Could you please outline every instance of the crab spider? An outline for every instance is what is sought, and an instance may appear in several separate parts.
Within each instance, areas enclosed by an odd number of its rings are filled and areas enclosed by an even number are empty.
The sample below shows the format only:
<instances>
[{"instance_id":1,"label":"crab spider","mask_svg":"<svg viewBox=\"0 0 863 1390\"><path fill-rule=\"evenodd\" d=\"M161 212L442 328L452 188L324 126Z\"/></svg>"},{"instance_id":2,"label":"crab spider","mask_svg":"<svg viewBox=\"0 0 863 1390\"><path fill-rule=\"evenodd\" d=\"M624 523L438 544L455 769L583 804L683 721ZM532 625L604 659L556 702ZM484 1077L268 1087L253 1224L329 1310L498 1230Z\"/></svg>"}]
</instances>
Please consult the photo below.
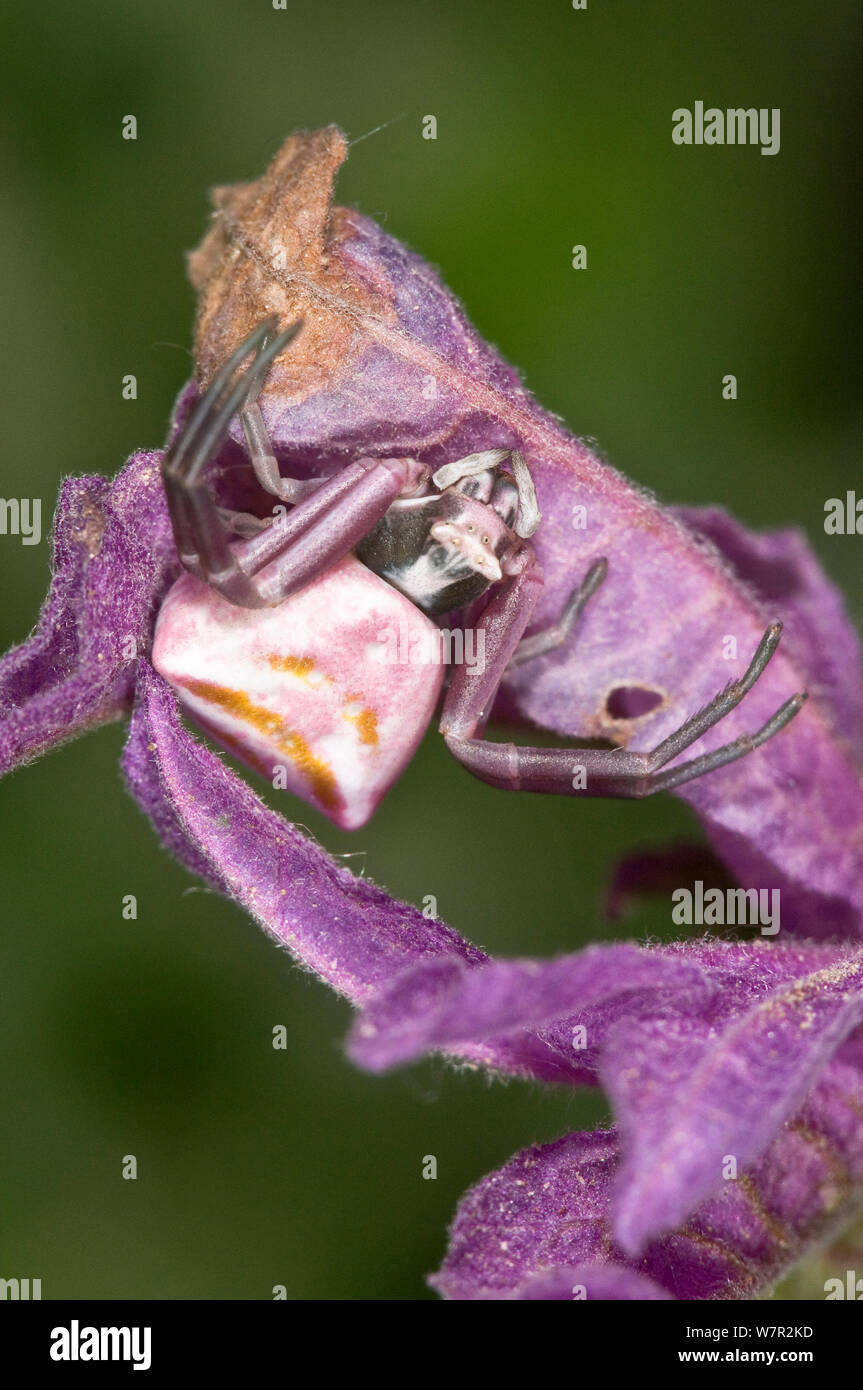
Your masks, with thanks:
<instances>
[{"instance_id":1,"label":"crab spider","mask_svg":"<svg viewBox=\"0 0 863 1390\"><path fill-rule=\"evenodd\" d=\"M787 725L806 697L795 694L756 732L671 768L667 765L739 703L764 670L780 639L781 623L768 627L746 672L651 752L581 748L576 756L587 780L574 786L572 750L485 742L484 724L506 670L561 645L607 572L605 559L592 564L553 628L524 637L544 582L530 539L541 521L530 473L518 452L494 448L432 469L414 458L358 458L332 477L300 481L281 477L256 399L270 365L301 328L297 323L279 335L272 318L260 324L225 363L165 454L162 473L180 561L187 572L171 587L159 614L152 653L155 668L174 686L188 712L226 748L348 829L364 824L413 755L443 692L446 661L440 658L438 619L486 599L474 631L484 660L452 664L439 728L451 753L476 776L501 789L634 798L688 782L750 752ZM239 413L253 470L263 487L281 501L284 517L266 523L242 514L219 512L201 475Z\"/></svg>"}]
</instances>

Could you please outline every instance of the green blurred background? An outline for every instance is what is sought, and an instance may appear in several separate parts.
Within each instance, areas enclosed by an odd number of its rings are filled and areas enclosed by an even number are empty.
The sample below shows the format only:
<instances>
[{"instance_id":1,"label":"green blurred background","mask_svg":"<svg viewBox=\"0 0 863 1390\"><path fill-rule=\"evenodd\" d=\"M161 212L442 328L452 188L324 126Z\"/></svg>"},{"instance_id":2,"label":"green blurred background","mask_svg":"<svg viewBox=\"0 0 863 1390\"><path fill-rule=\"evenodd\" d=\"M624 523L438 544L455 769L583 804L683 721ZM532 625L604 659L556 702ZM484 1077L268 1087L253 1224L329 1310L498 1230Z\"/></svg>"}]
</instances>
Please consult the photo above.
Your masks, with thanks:
<instances>
[{"instance_id":1,"label":"green blurred background","mask_svg":"<svg viewBox=\"0 0 863 1390\"><path fill-rule=\"evenodd\" d=\"M863 17L857 4L591 0L583 13L566 1L309 3L82 0L71 10L6 8L2 97L3 415L0 494L42 496L46 531L62 474L114 471L135 447L161 443L173 397L189 373L193 302L182 259L205 229L210 185L257 177L290 129L339 122L354 139L387 122L355 148L339 182L338 201L359 206L439 266L483 333L523 370L537 396L627 473L668 500L724 503L753 526L801 525L861 619L860 539L824 536L823 501L863 482L855 348L861 320L859 258L860 55ZM607 1118L603 1097L496 1084L430 1062L379 1080L358 1073L342 1056L350 1009L278 952L236 907L200 887L164 853L119 778L123 728L115 724L18 774L2 786L0 985L0 1276L42 1277L44 1297L268 1298L277 1283L293 1298L424 1298L458 1195L520 1146ZM505 797L469 778L433 735L369 828L349 837L271 791L270 798L393 893L416 903L434 893L442 916L492 952L545 954L613 936L669 936L668 905L644 903L614 927L602 919L602 894L618 855L700 832L674 798L638 805ZM672 110L702 97L707 104L782 108L782 152L765 158L754 148L677 148L670 139ZM49 550L0 536L3 646L25 638L48 581ZM589 270L570 269L572 244L588 244ZM138 1156L138 1181L121 1181L122 1155ZM721 400L724 373L738 375L739 400ZM138 375L138 401L121 399L121 376ZM119 137L124 114L138 116L137 143ZM138 921L122 920L121 898L137 894ZM421 1179L423 1155L438 1156L438 1180ZM423 115L438 117L438 140L421 139ZM273 1051L271 1029L287 1026L288 1050Z\"/></svg>"}]
</instances>

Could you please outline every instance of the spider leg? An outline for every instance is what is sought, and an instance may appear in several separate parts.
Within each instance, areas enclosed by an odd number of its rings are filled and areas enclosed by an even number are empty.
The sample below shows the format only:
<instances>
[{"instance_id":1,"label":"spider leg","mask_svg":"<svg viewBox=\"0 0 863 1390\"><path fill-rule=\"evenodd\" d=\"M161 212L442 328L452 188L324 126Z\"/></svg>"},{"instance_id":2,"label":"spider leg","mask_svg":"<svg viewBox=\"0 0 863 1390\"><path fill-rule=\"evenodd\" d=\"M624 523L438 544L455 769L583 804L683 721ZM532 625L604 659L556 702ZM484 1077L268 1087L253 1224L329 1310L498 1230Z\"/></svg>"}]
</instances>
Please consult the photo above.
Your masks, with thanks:
<instances>
[{"instance_id":1,"label":"spider leg","mask_svg":"<svg viewBox=\"0 0 863 1390\"><path fill-rule=\"evenodd\" d=\"M449 746L473 739L482 729L489 714L501 681L529 623L543 587L543 576L532 547L524 544L510 562L511 573L504 579L476 622L476 650L483 653L482 666L455 665L445 699L440 728Z\"/></svg>"},{"instance_id":2,"label":"spider leg","mask_svg":"<svg viewBox=\"0 0 863 1390\"><path fill-rule=\"evenodd\" d=\"M601 558L591 566L581 584L571 594L557 623L521 640L509 662L508 669L512 669L526 662L557 648L564 643L590 598L597 590L605 578L608 566L606 558Z\"/></svg>"},{"instance_id":3,"label":"spider leg","mask_svg":"<svg viewBox=\"0 0 863 1390\"><path fill-rule=\"evenodd\" d=\"M261 322L221 368L163 460L162 473L180 559L185 568L211 585L230 602L245 607L275 606L347 555L401 494L412 495L426 485L430 469L413 458L359 459L328 479L295 483L280 478L262 418L254 400L271 363L301 328L297 322L275 339L276 319ZM240 411L256 474L265 487L289 502L302 498L284 517L264 528L243 514L219 512L201 475L207 462L225 437L231 418ZM247 539L229 544L230 531L246 533Z\"/></svg>"},{"instance_id":4,"label":"spider leg","mask_svg":"<svg viewBox=\"0 0 863 1390\"><path fill-rule=\"evenodd\" d=\"M219 518L229 532L241 538L246 539L253 537L268 529L272 522L272 517L262 519L248 512L238 512L231 509L217 506L216 511Z\"/></svg>"},{"instance_id":5,"label":"spider leg","mask_svg":"<svg viewBox=\"0 0 863 1390\"><path fill-rule=\"evenodd\" d=\"M256 401L249 401L240 411L240 419L244 432L247 450L254 474L262 488L285 504L293 506L307 497L327 480L324 475L302 480L282 476L272 448L260 408ZM261 518L253 514L217 507L218 515L231 533L245 540L266 531L273 523L273 516Z\"/></svg>"},{"instance_id":6,"label":"spider leg","mask_svg":"<svg viewBox=\"0 0 863 1390\"><path fill-rule=\"evenodd\" d=\"M414 493L429 477L429 468L410 458L360 458L326 480L265 531L236 546L236 554L243 573L253 582L259 605L275 606L343 559L376 524L400 495Z\"/></svg>"},{"instance_id":7,"label":"spider leg","mask_svg":"<svg viewBox=\"0 0 863 1390\"><path fill-rule=\"evenodd\" d=\"M170 445L162 462L162 475L179 557L184 567L210 583L233 602L257 605L256 597L248 579L241 570L228 543L227 534L201 473L225 436L230 420L251 394L256 394L271 363L302 327L298 321L276 337L277 322L273 317L260 323L218 371L206 393L196 405L182 431ZM251 365L242 371L243 364L251 355Z\"/></svg>"},{"instance_id":8,"label":"spider leg","mask_svg":"<svg viewBox=\"0 0 863 1390\"><path fill-rule=\"evenodd\" d=\"M291 505L298 503L318 487L326 479L318 478L299 480L282 476L272 449L260 408L256 401L249 400L240 413L247 449L255 475L263 488L272 495Z\"/></svg>"},{"instance_id":9,"label":"spider leg","mask_svg":"<svg viewBox=\"0 0 863 1390\"><path fill-rule=\"evenodd\" d=\"M485 628L485 650L492 653L481 675L470 677L463 668L457 668L445 700L440 729L451 752L472 774L498 788L561 794L636 798L676 787L745 756L785 727L796 715L806 699L805 692L793 695L753 734L745 734L715 750L670 768L665 766L738 705L762 673L779 643L781 623L768 626L743 677L727 686L713 700L649 753L624 750L538 748L486 742L481 735L504 671L524 648L519 640L539 595L535 587L528 589L532 566L528 566L485 610L478 625ZM604 576L601 560L591 570L568 604L564 615L580 612Z\"/></svg>"}]
</instances>

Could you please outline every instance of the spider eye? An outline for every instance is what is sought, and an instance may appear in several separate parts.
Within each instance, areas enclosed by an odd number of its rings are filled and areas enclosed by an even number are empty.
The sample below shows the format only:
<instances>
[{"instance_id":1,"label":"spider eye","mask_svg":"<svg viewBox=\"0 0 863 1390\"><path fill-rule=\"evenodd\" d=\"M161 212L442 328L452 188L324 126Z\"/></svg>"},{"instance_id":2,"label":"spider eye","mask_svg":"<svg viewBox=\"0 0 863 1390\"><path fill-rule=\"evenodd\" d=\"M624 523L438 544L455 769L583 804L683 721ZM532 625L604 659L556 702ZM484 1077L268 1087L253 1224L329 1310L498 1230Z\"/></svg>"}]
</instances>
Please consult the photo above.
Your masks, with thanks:
<instances>
[{"instance_id":1,"label":"spider eye","mask_svg":"<svg viewBox=\"0 0 863 1390\"><path fill-rule=\"evenodd\" d=\"M469 524L466 528L468 532L472 533L475 529L473 525Z\"/></svg>"},{"instance_id":2,"label":"spider eye","mask_svg":"<svg viewBox=\"0 0 863 1390\"><path fill-rule=\"evenodd\" d=\"M485 545L489 545L490 541L488 536L483 536L482 539L482 543Z\"/></svg>"}]
</instances>

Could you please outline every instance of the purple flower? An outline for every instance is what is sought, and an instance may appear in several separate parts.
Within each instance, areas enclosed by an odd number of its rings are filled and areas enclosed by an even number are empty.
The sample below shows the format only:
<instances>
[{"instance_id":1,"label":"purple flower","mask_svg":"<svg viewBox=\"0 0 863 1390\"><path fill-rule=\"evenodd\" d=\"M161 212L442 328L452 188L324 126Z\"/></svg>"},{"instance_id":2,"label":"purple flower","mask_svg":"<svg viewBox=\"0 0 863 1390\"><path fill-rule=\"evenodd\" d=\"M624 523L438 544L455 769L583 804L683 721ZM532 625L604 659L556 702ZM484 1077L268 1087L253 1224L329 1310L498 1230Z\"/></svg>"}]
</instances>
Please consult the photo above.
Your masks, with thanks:
<instances>
[{"instance_id":1,"label":"purple flower","mask_svg":"<svg viewBox=\"0 0 863 1390\"><path fill-rule=\"evenodd\" d=\"M538 407L425 263L358 213L331 206L331 184L346 149L332 128L290 139L262 181L217 193L215 223L190 265L200 297L197 356L201 384L267 313L307 325L270 374L260 404L283 470L301 478L336 471L356 454L415 455L433 466L484 448L521 449L535 478L544 521L534 540L546 580L536 627L555 621L571 589L601 555L609 557L608 577L574 641L512 672L497 712L566 735L605 737L636 750L652 748L743 670L768 620L785 622L781 649L741 705L693 749L697 755L758 727L796 689L812 697L790 727L751 756L684 787L726 869L745 886L782 889L782 923L832 944L699 945L650 951L619 945L550 963L491 962L455 932L353 875L258 799L245 782L183 727L173 694L149 663L156 614L179 569L155 451L136 454L116 478L66 479L55 518L53 583L34 634L0 662L0 773L17 767L95 725L132 713L124 767L130 789L173 854L206 882L240 902L279 943L346 997L365 1007L352 1048L362 1064L378 1069L435 1048L501 1072L608 1090L621 1134L577 1135L515 1159L465 1199L438 1287L448 1297L564 1298L584 1286L593 1297L710 1297L760 1288L847 1206L861 1167L860 958L838 938L859 938L863 898L863 685L859 649L838 597L795 531L755 538L719 511L669 511L638 491ZM207 477L221 505L262 514L271 509L234 438L214 457ZM632 687L658 701L641 717L625 717ZM198 393L191 382L179 397L173 429L179 429Z\"/></svg>"},{"instance_id":2,"label":"purple flower","mask_svg":"<svg viewBox=\"0 0 863 1390\"><path fill-rule=\"evenodd\" d=\"M434 1049L524 1077L603 1086L617 1112L617 1132L572 1135L518 1155L466 1196L453 1225L449 1254L434 1284L447 1298L657 1297L640 1292L610 1292L619 1280L645 1275L674 1298L747 1297L772 1284L809 1244L855 1210L863 1168L863 950L838 947L704 942L651 949L625 945L594 948L553 962L509 961L472 966L451 961L428 962L406 972L369 1004L355 1026L350 1050L357 1061L375 1071Z\"/></svg>"}]
</instances>

